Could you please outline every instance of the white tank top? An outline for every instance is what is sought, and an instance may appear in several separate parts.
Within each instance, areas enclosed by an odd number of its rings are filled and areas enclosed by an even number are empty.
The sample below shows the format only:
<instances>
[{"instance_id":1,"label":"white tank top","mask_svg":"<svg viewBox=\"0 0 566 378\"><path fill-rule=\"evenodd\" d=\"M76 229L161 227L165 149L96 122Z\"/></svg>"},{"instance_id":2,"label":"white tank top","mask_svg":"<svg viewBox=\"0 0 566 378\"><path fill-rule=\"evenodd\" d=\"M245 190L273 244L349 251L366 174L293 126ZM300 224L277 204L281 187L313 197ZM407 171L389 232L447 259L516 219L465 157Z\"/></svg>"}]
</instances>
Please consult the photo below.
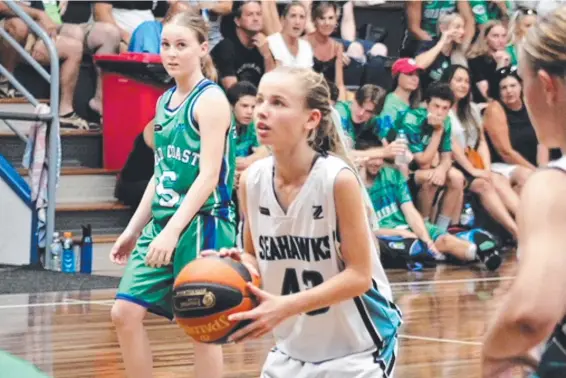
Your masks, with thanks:
<instances>
[{"instance_id":1,"label":"white tank top","mask_svg":"<svg viewBox=\"0 0 566 378\"><path fill-rule=\"evenodd\" d=\"M252 164L248 169L247 190L247 211L250 230L262 280L263 289L273 294L282 295L306 290L332 278L345 268L341 257L334 197L334 184L336 177L341 170L350 168L340 158L329 156L318 158L303 186L285 214L275 196L273 178L274 157L268 157ZM395 338L401 322L401 313L393 303L389 284L380 262L375 243L372 239L373 288L363 295L326 308L289 318L274 329L277 348L292 358L307 362L321 362L368 350L378 350Z\"/></svg>"}]
</instances>

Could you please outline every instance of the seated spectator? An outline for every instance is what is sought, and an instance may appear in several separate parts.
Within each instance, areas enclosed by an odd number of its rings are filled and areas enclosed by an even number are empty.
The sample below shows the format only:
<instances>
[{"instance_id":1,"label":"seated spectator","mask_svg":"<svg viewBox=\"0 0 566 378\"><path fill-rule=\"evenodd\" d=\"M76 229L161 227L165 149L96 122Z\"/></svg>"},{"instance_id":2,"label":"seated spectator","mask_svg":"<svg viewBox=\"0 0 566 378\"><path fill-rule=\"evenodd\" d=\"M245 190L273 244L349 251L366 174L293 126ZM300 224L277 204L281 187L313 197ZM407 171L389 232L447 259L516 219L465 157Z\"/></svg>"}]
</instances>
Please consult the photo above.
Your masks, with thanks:
<instances>
[{"instance_id":1,"label":"seated spectator","mask_svg":"<svg viewBox=\"0 0 566 378\"><path fill-rule=\"evenodd\" d=\"M467 66L463 45L464 31L464 19L457 13L442 15L438 21L439 33L440 37L428 42L423 42L417 52L415 60L417 65L423 69L422 82L423 88L427 88L431 83L439 80L443 72L452 64L458 64Z\"/></svg>"},{"instance_id":2,"label":"seated spectator","mask_svg":"<svg viewBox=\"0 0 566 378\"><path fill-rule=\"evenodd\" d=\"M133 149L128 158L124 166L118 176L115 191L115 197L122 203L131 207L132 215L140 203L146 188L150 180L154 173L154 126L153 121L147 124L143 131L135 138Z\"/></svg>"},{"instance_id":3,"label":"seated spectator","mask_svg":"<svg viewBox=\"0 0 566 378\"><path fill-rule=\"evenodd\" d=\"M506 49L511 58L510 63L515 66L518 64L517 53L517 46L522 40L531 26L535 24L537 20L537 14L535 10L527 8L523 8L519 7L513 14L509 23L508 39L509 43Z\"/></svg>"},{"instance_id":4,"label":"seated spectator","mask_svg":"<svg viewBox=\"0 0 566 378\"><path fill-rule=\"evenodd\" d=\"M478 37L467 53L468 63L472 77L472 81L475 85L472 88L474 102L478 103L487 102L488 99L493 98L489 89L491 84L495 79L495 73L497 69L508 66L511 60L509 54L505 51L505 47L507 39L507 30L500 21L490 21L485 24Z\"/></svg>"},{"instance_id":5,"label":"seated spectator","mask_svg":"<svg viewBox=\"0 0 566 378\"><path fill-rule=\"evenodd\" d=\"M416 51L421 42L431 41L439 37L437 23L443 15L459 12L464 21L464 26L465 30L462 45L469 46L475 34L475 21L474 16L468 1L463 1L449 0L447 1L409 1L405 2L406 6L407 20L408 27L403 41L402 52L402 56L407 57L413 57Z\"/></svg>"},{"instance_id":6,"label":"seated spectator","mask_svg":"<svg viewBox=\"0 0 566 378\"><path fill-rule=\"evenodd\" d=\"M418 208L426 219L432 218L434 200L439 188L446 188L443 196L442 203L436 223L444 231L453 223L459 222L459 207L463 198L464 180L462 173L452 166L451 126L448 114L454 103L454 96L449 86L443 83L434 83L427 89L425 97L426 107L407 111L396 123L397 131L403 130L408 139L409 149L413 156L412 167L417 168L411 177L418 192Z\"/></svg>"},{"instance_id":7,"label":"seated spectator","mask_svg":"<svg viewBox=\"0 0 566 378\"><path fill-rule=\"evenodd\" d=\"M78 25L68 24L63 24L61 16L63 16L66 6L67 1L58 1L58 8L55 3L48 1L37 1L38 6L47 7L45 10L56 24L62 25L61 34L65 33L70 37L77 39L84 45L83 53L91 55L104 54L115 54L119 52L120 36L118 28L110 23L98 22L83 23ZM97 70L97 80L95 94L93 98L89 101L89 107L98 114L102 115L102 86L100 70L95 66ZM55 7L54 11L48 12L49 7ZM55 12L57 10L61 13Z\"/></svg>"},{"instance_id":8,"label":"seated spectator","mask_svg":"<svg viewBox=\"0 0 566 378\"><path fill-rule=\"evenodd\" d=\"M342 8L340 24L340 36L336 39L342 43L347 56L353 59L364 62L367 60L367 57L386 56L388 55L387 47L382 43L376 43L372 41L357 38L357 27L354 13L354 9L356 1L346 1Z\"/></svg>"},{"instance_id":9,"label":"seated spectator","mask_svg":"<svg viewBox=\"0 0 566 378\"><path fill-rule=\"evenodd\" d=\"M267 37L269 47L274 58L277 66L285 66L303 68L312 68L313 64L313 51L311 45L306 41L301 38L305 30L306 20L306 9L303 4L297 1L293 1L286 6L283 11L281 16L282 24L282 30Z\"/></svg>"},{"instance_id":10,"label":"seated spectator","mask_svg":"<svg viewBox=\"0 0 566 378\"><path fill-rule=\"evenodd\" d=\"M127 51L131 38L132 34L136 28L146 21L155 21L155 17L153 11L157 5L157 1L95 1L93 8L93 21L109 23L119 28L120 34L120 52ZM170 3L172 0L168 0Z\"/></svg>"},{"instance_id":11,"label":"seated spectator","mask_svg":"<svg viewBox=\"0 0 566 378\"><path fill-rule=\"evenodd\" d=\"M242 81L232 86L227 92L228 99L232 107L233 115L236 125L236 167L238 175L250 166L255 161L269 154L266 148L259 145L256 134L256 131L253 119L254 110L256 101L257 89L254 85L246 81Z\"/></svg>"},{"instance_id":12,"label":"seated spectator","mask_svg":"<svg viewBox=\"0 0 566 378\"><path fill-rule=\"evenodd\" d=\"M501 261L493 243L484 243L480 240L467 241L450 234L429 222L424 220L413 204L410 191L406 179L401 172L394 168L384 165L384 161L378 158L374 158L367 161L361 173L379 222L379 229L375 231L377 237L383 237L398 236L404 239L417 239L423 241L431 255L437 260L445 260L447 254L459 261L473 261L479 258L493 270L499 266ZM418 260L418 256L413 257Z\"/></svg>"},{"instance_id":13,"label":"seated spectator","mask_svg":"<svg viewBox=\"0 0 566 378\"><path fill-rule=\"evenodd\" d=\"M536 167L548 163L548 150L539 144L522 97L522 82L517 73L516 67L506 67L496 71L496 77L493 83L494 87L500 89L494 93L495 101L490 102L485 111L484 124L491 156L491 170L508 178L518 192ZM546 155L545 159L541 159L542 155Z\"/></svg>"},{"instance_id":14,"label":"seated spectator","mask_svg":"<svg viewBox=\"0 0 566 378\"><path fill-rule=\"evenodd\" d=\"M223 16L231 14L233 5L233 0L223 0L221 1L196 1L196 6L200 8L201 12L209 27L209 50L212 50L223 38L221 31L221 23Z\"/></svg>"},{"instance_id":15,"label":"seated spectator","mask_svg":"<svg viewBox=\"0 0 566 378\"><path fill-rule=\"evenodd\" d=\"M175 14L193 9L190 5L184 2L174 2L168 7L167 12L162 21L156 20L150 20L142 22L139 26L136 27L132 33L128 47L128 52L140 53L159 54L161 49L161 36L163 28L163 24L173 17Z\"/></svg>"},{"instance_id":16,"label":"seated spectator","mask_svg":"<svg viewBox=\"0 0 566 378\"><path fill-rule=\"evenodd\" d=\"M225 0L220 2L210 3L210 7L202 8L199 6L200 2L193 2L189 3L180 1L171 2L163 20L145 21L136 28L132 34L128 48L128 52L159 54L161 45L161 35L164 23L174 15L180 12L191 10L198 12L207 20L210 28L209 33L209 51L223 39L220 33L220 19L223 14L227 14L231 12L232 4L232 0ZM209 5L209 2L202 5Z\"/></svg>"},{"instance_id":17,"label":"seated spectator","mask_svg":"<svg viewBox=\"0 0 566 378\"><path fill-rule=\"evenodd\" d=\"M263 74L270 71L276 66L265 35L260 32L263 28L261 5L259 1L246 1L239 7L235 9L234 21L236 26L236 32L234 36L227 36L212 49L211 55L218 71L221 84L226 90L239 81L248 81L257 86Z\"/></svg>"},{"instance_id":18,"label":"seated spectator","mask_svg":"<svg viewBox=\"0 0 566 378\"><path fill-rule=\"evenodd\" d=\"M367 84L357 90L353 101L340 101L336 103L335 108L341 116L341 122L344 130L351 139L355 150L359 150L359 145L365 140L371 141L375 140L379 141L379 122L376 116L382 111L386 93L384 89L371 84Z\"/></svg>"},{"instance_id":19,"label":"seated spectator","mask_svg":"<svg viewBox=\"0 0 566 378\"><path fill-rule=\"evenodd\" d=\"M80 26L67 24L57 24L44 10L31 7L18 1L17 5L40 25L48 34L54 38L55 46L61 60L60 77L61 93L59 111L61 128L67 128L88 130L91 126L75 112L73 105L74 94L78 78L80 65L83 56L84 34ZM2 27L19 43L24 46L34 59L43 65L49 64L49 54L43 41L35 38L26 24L20 19L16 17L8 6L0 1L0 17L5 19ZM3 41L0 47L0 62L11 75L14 71L20 58L19 53L13 49L8 42ZM0 97L13 97L19 95L5 77L0 77ZM38 6L43 4L33 3Z\"/></svg>"},{"instance_id":20,"label":"seated spectator","mask_svg":"<svg viewBox=\"0 0 566 378\"><path fill-rule=\"evenodd\" d=\"M441 81L450 85L455 98L455 102L449 114L451 123L453 156L456 162L455 166L463 173L466 180L467 188L478 196L482 205L492 217L508 231L513 237L517 238L517 225L512 215L517 213L519 200L518 196L513 190L508 179L501 175L491 172L490 168L491 160L483 129L480 111L477 106L471 102L470 74L466 67L455 65L445 71Z\"/></svg>"},{"instance_id":21,"label":"seated spectator","mask_svg":"<svg viewBox=\"0 0 566 378\"><path fill-rule=\"evenodd\" d=\"M339 90L339 99L344 100L346 95L346 91L344 83L343 62L343 46L330 36L337 27L338 8L335 2L322 1L320 2L315 2L312 11L312 18L314 25L314 31L307 35L306 39L312 47L313 51L313 69L317 72L323 74L327 81L336 85Z\"/></svg>"},{"instance_id":22,"label":"seated spectator","mask_svg":"<svg viewBox=\"0 0 566 378\"><path fill-rule=\"evenodd\" d=\"M392 65L393 87L393 91L386 96L382 112L380 114L381 119L394 125L398 117L403 115L403 113L409 109L414 109L419 106L421 94L420 87L420 80L419 75L421 68L417 65L415 60L411 58L400 58Z\"/></svg>"}]
</instances>

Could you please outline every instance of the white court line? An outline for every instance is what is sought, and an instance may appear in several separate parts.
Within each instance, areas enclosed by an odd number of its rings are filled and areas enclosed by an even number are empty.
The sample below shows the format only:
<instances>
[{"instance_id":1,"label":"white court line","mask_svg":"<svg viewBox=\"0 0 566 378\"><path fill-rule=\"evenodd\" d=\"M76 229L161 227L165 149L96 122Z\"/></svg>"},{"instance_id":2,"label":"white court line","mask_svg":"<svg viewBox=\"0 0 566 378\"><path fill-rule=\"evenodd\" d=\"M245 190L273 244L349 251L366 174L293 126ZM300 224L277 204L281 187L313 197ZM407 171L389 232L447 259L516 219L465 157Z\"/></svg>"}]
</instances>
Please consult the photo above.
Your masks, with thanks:
<instances>
[{"instance_id":1,"label":"white court line","mask_svg":"<svg viewBox=\"0 0 566 378\"><path fill-rule=\"evenodd\" d=\"M113 299L109 299L107 300L94 300L86 301L87 304L95 304L111 306L114 304L115 300ZM73 304L77 303L78 304L83 304L85 301L79 300L71 298L68 298L64 301Z\"/></svg>"},{"instance_id":2,"label":"white court line","mask_svg":"<svg viewBox=\"0 0 566 378\"><path fill-rule=\"evenodd\" d=\"M400 334L399 337L400 338L412 340L428 341L455 344L466 345L481 346L482 344L481 342L465 341L462 340L446 339L428 337L418 336L408 335L404 335Z\"/></svg>"},{"instance_id":3,"label":"white court line","mask_svg":"<svg viewBox=\"0 0 566 378\"><path fill-rule=\"evenodd\" d=\"M58 302L36 303L20 304L4 305L0 305L0 310L5 309L25 308L40 307L48 307L76 305L93 304L102 304L111 305L109 300L104 300L86 301L71 299L67 299L66 301Z\"/></svg>"},{"instance_id":4,"label":"white court line","mask_svg":"<svg viewBox=\"0 0 566 378\"><path fill-rule=\"evenodd\" d=\"M440 284L449 284L462 283L485 282L502 281L511 280L515 278L514 276L507 276L503 277L493 277L479 278L465 279L443 280L414 281L398 282L389 283L393 287L400 286L414 285L417 286L421 285Z\"/></svg>"}]
</instances>

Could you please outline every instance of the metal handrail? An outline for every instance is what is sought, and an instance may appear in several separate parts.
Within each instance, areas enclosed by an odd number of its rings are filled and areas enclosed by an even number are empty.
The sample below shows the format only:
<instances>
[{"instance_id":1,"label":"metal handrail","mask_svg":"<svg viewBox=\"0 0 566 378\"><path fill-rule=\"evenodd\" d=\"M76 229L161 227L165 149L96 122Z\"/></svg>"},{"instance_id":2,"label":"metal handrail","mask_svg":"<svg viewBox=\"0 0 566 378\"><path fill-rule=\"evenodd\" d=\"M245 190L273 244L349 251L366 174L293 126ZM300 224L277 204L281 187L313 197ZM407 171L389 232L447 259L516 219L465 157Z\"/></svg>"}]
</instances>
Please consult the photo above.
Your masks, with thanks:
<instances>
[{"instance_id":1,"label":"metal handrail","mask_svg":"<svg viewBox=\"0 0 566 378\"><path fill-rule=\"evenodd\" d=\"M45 43L50 61L50 73L47 72L7 33L0 33L26 60L50 85L50 112L49 117L33 114L0 112L0 118L10 119L43 120L49 124L49 146L48 157L49 167L47 187L46 247L45 264L49 267L50 259L50 249L55 228L55 217L57 170L56 163L60 131L59 108L59 57L53 41L43 29L12 0L3 2L28 26L35 35ZM36 106L40 103L11 75L5 75L11 83L23 93L32 105ZM4 67L0 65L2 73L6 73ZM40 261L31 261L32 265Z\"/></svg>"}]
</instances>

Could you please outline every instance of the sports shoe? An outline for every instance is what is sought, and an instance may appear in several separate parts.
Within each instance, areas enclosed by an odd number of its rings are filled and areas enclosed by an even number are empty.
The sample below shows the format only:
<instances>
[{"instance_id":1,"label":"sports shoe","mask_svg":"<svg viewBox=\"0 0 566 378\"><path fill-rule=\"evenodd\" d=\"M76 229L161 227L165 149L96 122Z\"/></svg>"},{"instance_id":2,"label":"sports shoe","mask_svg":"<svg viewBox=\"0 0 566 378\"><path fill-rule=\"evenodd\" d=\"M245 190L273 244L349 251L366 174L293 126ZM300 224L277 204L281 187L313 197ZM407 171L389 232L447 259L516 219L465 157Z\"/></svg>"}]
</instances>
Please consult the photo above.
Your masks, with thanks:
<instances>
[{"instance_id":1,"label":"sports shoe","mask_svg":"<svg viewBox=\"0 0 566 378\"><path fill-rule=\"evenodd\" d=\"M493 271L497 270L502 263L502 259L499 253L495 239L487 232L479 229L475 229L459 233L456 235L460 238L475 244L477 248L476 254L478 259L483 263L488 270Z\"/></svg>"}]
</instances>

